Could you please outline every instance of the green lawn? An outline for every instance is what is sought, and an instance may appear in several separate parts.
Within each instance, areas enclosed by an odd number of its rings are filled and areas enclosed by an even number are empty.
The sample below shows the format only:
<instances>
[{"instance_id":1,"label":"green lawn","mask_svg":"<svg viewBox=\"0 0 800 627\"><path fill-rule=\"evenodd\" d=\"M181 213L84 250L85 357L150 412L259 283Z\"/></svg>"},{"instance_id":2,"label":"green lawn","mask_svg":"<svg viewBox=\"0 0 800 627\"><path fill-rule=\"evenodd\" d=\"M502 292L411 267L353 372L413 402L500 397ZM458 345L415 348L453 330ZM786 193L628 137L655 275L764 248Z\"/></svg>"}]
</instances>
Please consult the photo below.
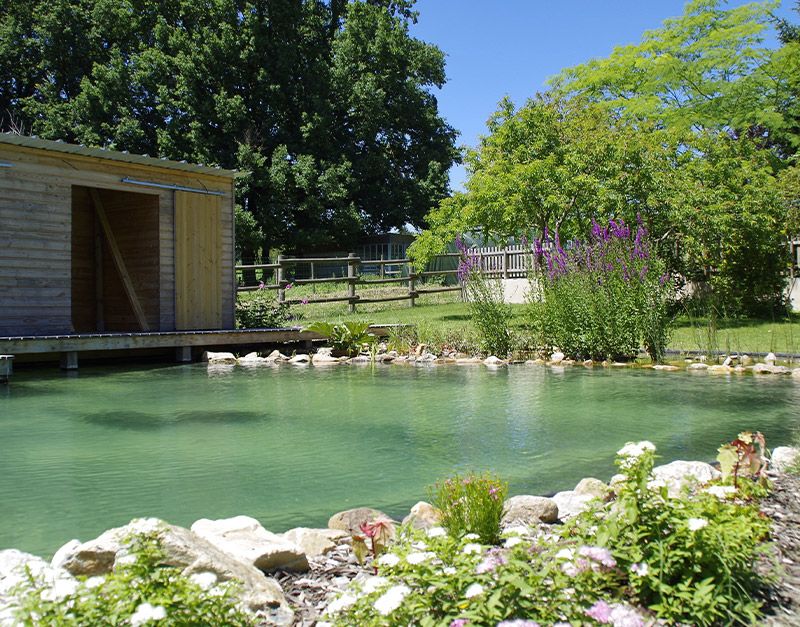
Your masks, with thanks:
<instances>
[{"instance_id":1,"label":"green lawn","mask_svg":"<svg viewBox=\"0 0 800 627\"><path fill-rule=\"evenodd\" d=\"M320 320L335 321L357 319L376 323L416 325L418 339L431 345L444 344L467 350L471 342L476 340L474 328L470 320L468 305L460 300L460 292L419 296L413 309L406 300L358 305L356 314L349 314L347 303L335 303L292 305L292 312L301 316L300 325ZM669 346L673 349L688 352L705 352L711 350L736 353L770 352L800 354L800 315L794 313L793 317L770 321L750 319L718 320L713 325L707 319L682 317L677 319ZM334 283L314 286L299 286L287 291L287 298L302 299L346 294L345 284ZM365 298L403 294L406 288L379 286L368 290L359 285L358 294ZM512 305L512 327L523 331L525 323L525 305Z\"/></svg>"}]
</instances>

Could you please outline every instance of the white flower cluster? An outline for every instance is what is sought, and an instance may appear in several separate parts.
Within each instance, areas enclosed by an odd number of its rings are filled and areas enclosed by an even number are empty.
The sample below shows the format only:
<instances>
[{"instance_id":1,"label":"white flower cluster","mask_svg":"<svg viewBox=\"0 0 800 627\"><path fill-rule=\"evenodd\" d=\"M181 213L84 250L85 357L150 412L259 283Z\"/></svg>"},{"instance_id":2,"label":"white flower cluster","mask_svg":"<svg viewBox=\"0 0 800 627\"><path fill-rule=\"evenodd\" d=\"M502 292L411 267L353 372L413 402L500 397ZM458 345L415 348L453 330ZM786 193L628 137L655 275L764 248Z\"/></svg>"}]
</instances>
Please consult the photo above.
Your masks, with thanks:
<instances>
[{"instance_id":1,"label":"white flower cluster","mask_svg":"<svg viewBox=\"0 0 800 627\"><path fill-rule=\"evenodd\" d=\"M381 615L386 616L398 608L406 596L411 593L411 589L407 585L399 584L390 588L374 602L373 606Z\"/></svg>"},{"instance_id":2,"label":"white flower cluster","mask_svg":"<svg viewBox=\"0 0 800 627\"><path fill-rule=\"evenodd\" d=\"M644 440L639 442L629 442L619 450L617 452L617 456L622 458L620 465L623 468L630 468L636 461L640 457L646 452L650 452L655 451L655 447L652 442Z\"/></svg>"},{"instance_id":3,"label":"white flower cluster","mask_svg":"<svg viewBox=\"0 0 800 627\"><path fill-rule=\"evenodd\" d=\"M152 621L159 621L166 618L166 609L162 606L154 606L149 603L142 603L136 608L135 612L131 616L129 620L132 627L138 627Z\"/></svg>"},{"instance_id":4,"label":"white flower cluster","mask_svg":"<svg viewBox=\"0 0 800 627\"><path fill-rule=\"evenodd\" d=\"M690 531L697 531L706 527L710 522L706 519L702 518L688 518L687 525Z\"/></svg>"}]
</instances>

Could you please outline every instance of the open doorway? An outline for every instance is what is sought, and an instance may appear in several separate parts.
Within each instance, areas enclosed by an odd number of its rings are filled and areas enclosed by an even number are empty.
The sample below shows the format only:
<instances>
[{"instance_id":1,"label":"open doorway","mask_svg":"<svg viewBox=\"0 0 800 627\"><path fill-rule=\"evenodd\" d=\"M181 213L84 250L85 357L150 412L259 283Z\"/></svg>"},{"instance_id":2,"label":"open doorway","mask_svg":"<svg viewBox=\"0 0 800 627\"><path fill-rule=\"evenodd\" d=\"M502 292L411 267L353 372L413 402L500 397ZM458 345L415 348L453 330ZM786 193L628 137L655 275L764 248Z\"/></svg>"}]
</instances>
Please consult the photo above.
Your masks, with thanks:
<instances>
[{"instance_id":1,"label":"open doorway","mask_svg":"<svg viewBox=\"0 0 800 627\"><path fill-rule=\"evenodd\" d=\"M72 186L71 277L72 330L79 333L159 330L160 308L160 280L159 195L77 186Z\"/></svg>"}]
</instances>

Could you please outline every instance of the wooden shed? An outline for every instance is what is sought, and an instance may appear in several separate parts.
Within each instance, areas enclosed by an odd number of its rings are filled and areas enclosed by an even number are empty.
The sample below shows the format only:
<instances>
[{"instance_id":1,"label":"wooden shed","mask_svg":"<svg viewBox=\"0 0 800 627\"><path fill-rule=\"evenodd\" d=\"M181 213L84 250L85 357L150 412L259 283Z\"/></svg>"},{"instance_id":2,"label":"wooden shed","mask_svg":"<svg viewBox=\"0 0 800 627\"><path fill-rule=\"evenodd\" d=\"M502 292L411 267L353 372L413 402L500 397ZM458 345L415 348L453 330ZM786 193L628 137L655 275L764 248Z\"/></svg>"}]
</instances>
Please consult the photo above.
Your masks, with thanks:
<instances>
[{"instance_id":1,"label":"wooden shed","mask_svg":"<svg viewBox=\"0 0 800 627\"><path fill-rule=\"evenodd\" d=\"M235 300L233 171L11 134L0 134L0 336L17 336L224 329L233 329Z\"/></svg>"}]
</instances>

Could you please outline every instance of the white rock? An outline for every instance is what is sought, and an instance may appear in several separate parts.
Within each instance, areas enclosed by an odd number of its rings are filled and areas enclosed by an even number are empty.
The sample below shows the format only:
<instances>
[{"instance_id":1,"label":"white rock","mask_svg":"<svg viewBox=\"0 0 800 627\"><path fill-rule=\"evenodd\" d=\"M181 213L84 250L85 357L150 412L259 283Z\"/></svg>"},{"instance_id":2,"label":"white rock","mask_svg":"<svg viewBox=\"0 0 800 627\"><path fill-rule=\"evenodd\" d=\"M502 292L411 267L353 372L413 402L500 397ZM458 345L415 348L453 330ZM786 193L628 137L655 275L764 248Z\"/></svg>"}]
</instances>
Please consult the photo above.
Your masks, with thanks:
<instances>
[{"instance_id":1,"label":"white rock","mask_svg":"<svg viewBox=\"0 0 800 627\"><path fill-rule=\"evenodd\" d=\"M20 624L14 616L20 598L15 593L19 590L26 590L29 584L28 571L40 587L43 599L56 602L74 593L78 586L78 582L72 575L62 568L55 568L39 557L14 549L0 551L0 626L7 627L15 626Z\"/></svg>"},{"instance_id":2,"label":"white rock","mask_svg":"<svg viewBox=\"0 0 800 627\"><path fill-rule=\"evenodd\" d=\"M237 516L232 518L215 520L201 519L192 524L191 531L206 540L220 550L244 562L252 565L264 572L280 569L301 572L307 571L309 567L307 559L301 548L280 535L268 532L256 519L246 516Z\"/></svg>"},{"instance_id":3,"label":"white rock","mask_svg":"<svg viewBox=\"0 0 800 627\"><path fill-rule=\"evenodd\" d=\"M497 366L506 365L505 361L496 356L492 355L483 360L483 364L489 366Z\"/></svg>"},{"instance_id":4,"label":"white rock","mask_svg":"<svg viewBox=\"0 0 800 627\"><path fill-rule=\"evenodd\" d=\"M415 361L418 363L422 362L423 363L427 363L436 361L439 358L434 354L430 352L426 351L416 357Z\"/></svg>"},{"instance_id":5,"label":"white rock","mask_svg":"<svg viewBox=\"0 0 800 627\"><path fill-rule=\"evenodd\" d=\"M665 465L658 466L653 469L654 480L665 482L670 497L676 497L680 495L683 488L697 484L704 484L714 479L721 477L721 473L709 464L697 461L687 461L677 460Z\"/></svg>"},{"instance_id":6,"label":"white rock","mask_svg":"<svg viewBox=\"0 0 800 627\"><path fill-rule=\"evenodd\" d=\"M679 370L679 367L672 365L658 364L653 366L653 370L664 371L675 371ZM611 365L617 366L628 365L626 364L615 364L617 363Z\"/></svg>"},{"instance_id":7,"label":"white rock","mask_svg":"<svg viewBox=\"0 0 800 627\"><path fill-rule=\"evenodd\" d=\"M783 446L781 447L776 447L772 452L770 460L771 467L778 471L783 472L800 462L800 448Z\"/></svg>"},{"instance_id":8,"label":"white rock","mask_svg":"<svg viewBox=\"0 0 800 627\"><path fill-rule=\"evenodd\" d=\"M527 495L520 495L511 497L505 501L501 523L504 526L521 525L534 525L540 522L549 523L557 522L559 515L559 507L554 500L546 497Z\"/></svg>"},{"instance_id":9,"label":"white rock","mask_svg":"<svg viewBox=\"0 0 800 627\"><path fill-rule=\"evenodd\" d=\"M237 360L233 354L229 352L220 352L204 351L201 360L210 364L235 364Z\"/></svg>"},{"instance_id":10,"label":"white rock","mask_svg":"<svg viewBox=\"0 0 800 627\"><path fill-rule=\"evenodd\" d=\"M551 356L549 361L553 364L559 364L564 360L565 356L563 352L559 351L555 351Z\"/></svg>"},{"instance_id":11,"label":"white rock","mask_svg":"<svg viewBox=\"0 0 800 627\"><path fill-rule=\"evenodd\" d=\"M312 356L311 363L316 366L338 365L338 364L342 363L339 358L332 356L329 349L327 352L318 352Z\"/></svg>"},{"instance_id":12,"label":"white rock","mask_svg":"<svg viewBox=\"0 0 800 627\"><path fill-rule=\"evenodd\" d=\"M403 524L412 524L414 528L426 530L441 525L442 512L429 503L424 501L419 501L411 509L409 514L402 521Z\"/></svg>"},{"instance_id":13,"label":"white rock","mask_svg":"<svg viewBox=\"0 0 800 627\"><path fill-rule=\"evenodd\" d=\"M603 498L609 493L609 486L600 480L598 479L589 477L581 480L574 489L574 493L581 495L587 495L598 498Z\"/></svg>"},{"instance_id":14,"label":"white rock","mask_svg":"<svg viewBox=\"0 0 800 627\"><path fill-rule=\"evenodd\" d=\"M773 352L769 352L766 356L764 360L766 364L770 365L774 365L777 360L776 356Z\"/></svg>"},{"instance_id":15,"label":"white rock","mask_svg":"<svg viewBox=\"0 0 800 627\"><path fill-rule=\"evenodd\" d=\"M346 532L338 530L305 528L300 527L292 529L280 535L289 542L299 547L307 557L313 557L326 554L332 550L337 546L337 540L349 536Z\"/></svg>"},{"instance_id":16,"label":"white rock","mask_svg":"<svg viewBox=\"0 0 800 627\"><path fill-rule=\"evenodd\" d=\"M288 363L293 364L305 364L310 363L311 359L309 355L305 354L297 354L288 360Z\"/></svg>"},{"instance_id":17,"label":"white rock","mask_svg":"<svg viewBox=\"0 0 800 627\"><path fill-rule=\"evenodd\" d=\"M268 362L284 362L290 360L287 356L282 354L279 350L274 350L264 359Z\"/></svg>"},{"instance_id":18,"label":"white rock","mask_svg":"<svg viewBox=\"0 0 800 627\"><path fill-rule=\"evenodd\" d=\"M732 372L732 368L727 365L710 365L707 370L709 373L716 374L727 374Z\"/></svg>"},{"instance_id":19,"label":"white rock","mask_svg":"<svg viewBox=\"0 0 800 627\"><path fill-rule=\"evenodd\" d=\"M257 352L251 352L237 359L240 365L254 365L272 363L265 358L259 356Z\"/></svg>"},{"instance_id":20,"label":"white rock","mask_svg":"<svg viewBox=\"0 0 800 627\"><path fill-rule=\"evenodd\" d=\"M722 366L732 366L735 358L731 356L727 356L723 362Z\"/></svg>"},{"instance_id":21,"label":"white rock","mask_svg":"<svg viewBox=\"0 0 800 627\"><path fill-rule=\"evenodd\" d=\"M72 539L57 550L51 561L51 566L54 568L63 568L66 558L77 550L81 543L78 539Z\"/></svg>"},{"instance_id":22,"label":"white rock","mask_svg":"<svg viewBox=\"0 0 800 627\"><path fill-rule=\"evenodd\" d=\"M706 370L708 369L708 365L704 363L698 362L694 363L692 363L688 366L687 370L694 370L698 371L702 370Z\"/></svg>"},{"instance_id":23,"label":"white rock","mask_svg":"<svg viewBox=\"0 0 800 627\"><path fill-rule=\"evenodd\" d=\"M590 507L589 503L594 500L594 496L587 494L580 494L574 491L564 491L553 495L552 500L558 505L559 519L566 520L577 515L586 510Z\"/></svg>"},{"instance_id":24,"label":"white rock","mask_svg":"<svg viewBox=\"0 0 800 627\"><path fill-rule=\"evenodd\" d=\"M165 564L181 569L184 575L189 576L196 573L212 572L220 581L237 580L240 585L240 598L248 609L266 614L269 620L278 625L291 625L294 614L286 602L279 584L254 567L221 551L204 539L187 529L169 524L158 518L134 519L126 526L108 530L95 539L84 543L64 559L65 569L74 575L104 575L130 556L128 552L130 538L140 534L155 534L166 557Z\"/></svg>"},{"instance_id":25,"label":"white rock","mask_svg":"<svg viewBox=\"0 0 800 627\"><path fill-rule=\"evenodd\" d=\"M757 363L753 366L752 370L754 374L791 374L791 370L784 366L778 366L773 363Z\"/></svg>"}]
</instances>

